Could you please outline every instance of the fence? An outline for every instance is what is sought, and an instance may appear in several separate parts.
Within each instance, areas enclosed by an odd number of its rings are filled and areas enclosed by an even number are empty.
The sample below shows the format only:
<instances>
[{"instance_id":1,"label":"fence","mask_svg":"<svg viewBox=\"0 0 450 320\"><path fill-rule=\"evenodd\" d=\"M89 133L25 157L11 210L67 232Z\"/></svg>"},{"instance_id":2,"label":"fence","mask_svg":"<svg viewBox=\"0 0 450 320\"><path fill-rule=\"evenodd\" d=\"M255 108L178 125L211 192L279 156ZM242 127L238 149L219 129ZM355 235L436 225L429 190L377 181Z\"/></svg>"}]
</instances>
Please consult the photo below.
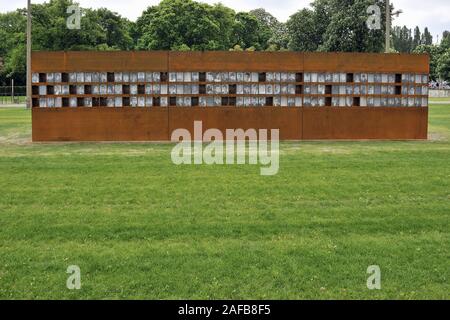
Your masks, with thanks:
<instances>
[{"instance_id":1,"label":"fence","mask_svg":"<svg viewBox=\"0 0 450 320\"><path fill-rule=\"evenodd\" d=\"M25 103L26 99L26 86L13 86L15 87L7 86L0 86L0 104L14 104Z\"/></svg>"},{"instance_id":2,"label":"fence","mask_svg":"<svg viewBox=\"0 0 450 320\"><path fill-rule=\"evenodd\" d=\"M449 98L450 96L450 89L444 89L440 90L436 89L431 89L429 92L429 96L432 98Z\"/></svg>"}]
</instances>

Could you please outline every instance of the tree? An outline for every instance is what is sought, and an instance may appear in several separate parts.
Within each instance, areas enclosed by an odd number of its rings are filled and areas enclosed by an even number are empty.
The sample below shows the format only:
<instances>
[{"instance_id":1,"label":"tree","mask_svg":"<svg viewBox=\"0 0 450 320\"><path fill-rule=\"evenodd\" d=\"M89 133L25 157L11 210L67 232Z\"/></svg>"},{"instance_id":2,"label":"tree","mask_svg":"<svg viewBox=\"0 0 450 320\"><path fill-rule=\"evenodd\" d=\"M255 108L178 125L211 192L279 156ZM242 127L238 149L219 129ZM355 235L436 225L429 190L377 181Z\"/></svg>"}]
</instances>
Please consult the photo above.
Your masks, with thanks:
<instances>
[{"instance_id":1,"label":"tree","mask_svg":"<svg viewBox=\"0 0 450 320\"><path fill-rule=\"evenodd\" d=\"M431 45L419 45L414 51L414 53L424 54L425 53L429 54L430 58L430 75L431 79L435 80L439 79L438 69L437 71L439 60L440 58L443 53L443 49L441 46Z\"/></svg>"},{"instance_id":2,"label":"tree","mask_svg":"<svg viewBox=\"0 0 450 320\"><path fill-rule=\"evenodd\" d=\"M262 8L258 8L249 12L251 15L255 16L259 23L260 27L260 31L259 32L260 36L259 43L265 45L265 49L272 51L284 48L287 48L289 39L287 32L286 25L280 22L272 15Z\"/></svg>"},{"instance_id":3,"label":"tree","mask_svg":"<svg viewBox=\"0 0 450 320\"><path fill-rule=\"evenodd\" d=\"M380 30L370 30L366 24L368 18L367 9L369 6L374 4L372 0L315 0L312 4L312 9L305 9L301 10L292 16L287 23L290 39L289 48L293 50L312 51L342 51L365 52L379 52L383 50L384 36L384 32L383 21ZM377 1L376 3L380 8L382 13L384 10L384 1Z\"/></svg>"},{"instance_id":4,"label":"tree","mask_svg":"<svg viewBox=\"0 0 450 320\"><path fill-rule=\"evenodd\" d=\"M324 40L323 44L319 49L323 51L367 52L379 52L384 50L384 21L382 21L380 30L372 30L368 28L366 23L368 16L366 11L369 6L374 4L372 0L358 0L352 1L348 0L344 1L334 0L329 2L332 4L330 11L333 12L330 22L324 35ZM383 13L385 5L384 1L378 1L377 4Z\"/></svg>"},{"instance_id":5,"label":"tree","mask_svg":"<svg viewBox=\"0 0 450 320\"><path fill-rule=\"evenodd\" d=\"M450 47L450 31L444 31L443 33L443 37L441 42L441 46L444 48L449 49Z\"/></svg>"},{"instance_id":6,"label":"tree","mask_svg":"<svg viewBox=\"0 0 450 320\"><path fill-rule=\"evenodd\" d=\"M421 32L419 27L417 25L414 30L413 43L413 50L418 47L418 46L422 44L421 41Z\"/></svg>"},{"instance_id":7,"label":"tree","mask_svg":"<svg viewBox=\"0 0 450 320\"><path fill-rule=\"evenodd\" d=\"M0 14L0 57L3 62L3 67L0 71L0 85L6 85L7 79L8 78L14 77L17 85L24 85L26 81L25 60L26 62L26 52L25 48L26 40L24 31L26 27L26 18L22 11L16 11L3 14Z\"/></svg>"},{"instance_id":8,"label":"tree","mask_svg":"<svg viewBox=\"0 0 450 320\"><path fill-rule=\"evenodd\" d=\"M411 30L405 26L401 27L397 26L393 28L392 35L392 39L393 47L396 51L404 53L410 53L412 50L413 41L412 37Z\"/></svg>"},{"instance_id":9,"label":"tree","mask_svg":"<svg viewBox=\"0 0 450 320\"><path fill-rule=\"evenodd\" d=\"M448 49L442 53L439 58L438 58L436 71L440 79L450 81L450 49Z\"/></svg>"},{"instance_id":10,"label":"tree","mask_svg":"<svg viewBox=\"0 0 450 320\"><path fill-rule=\"evenodd\" d=\"M421 42L421 44L428 45L432 45L433 43L433 37L429 31L427 27L425 27L424 32L422 35Z\"/></svg>"},{"instance_id":11,"label":"tree","mask_svg":"<svg viewBox=\"0 0 450 320\"><path fill-rule=\"evenodd\" d=\"M185 45L194 50L226 50L232 46L231 38L233 33L234 15L234 11L221 5L211 6L207 4L195 2L191 0L162 0L159 5L149 8L138 20L137 31L143 33L137 43L138 49L162 50L169 50Z\"/></svg>"},{"instance_id":12,"label":"tree","mask_svg":"<svg viewBox=\"0 0 450 320\"><path fill-rule=\"evenodd\" d=\"M158 5L148 7L136 21L132 22L105 8L95 10L82 8L81 30L69 30L66 25L68 6L74 4L74 0L48 0L48 2L32 5L33 25L33 50L128 50L132 49L155 50L217 50L252 51L257 50L276 51L280 50L321 51L381 52L384 48L384 18L380 30L369 30L366 25L368 17L367 9L369 5L378 4L383 14L385 1L381 0L313 0L310 8L301 10L292 15L287 23L281 23L272 14L261 8L246 12L236 12L222 4L210 5L190 0L162 0ZM4 62L0 74L0 82L4 84L8 77L15 77L17 84L25 84L26 38L26 12L24 8L13 12L0 14L0 59ZM440 46L433 46L431 33L426 27L422 35L416 26L413 39L411 30L405 27L393 27L392 40L394 49L399 52L428 52L431 57L432 77L438 77L438 73L446 74L447 56L441 58L445 51L450 48L450 32L445 32Z\"/></svg>"},{"instance_id":13,"label":"tree","mask_svg":"<svg viewBox=\"0 0 450 320\"><path fill-rule=\"evenodd\" d=\"M287 23L287 27L289 35L289 49L296 51L316 51L322 43L322 36L325 30L318 30L318 26L316 22L316 17L314 11L309 9L302 9L290 17Z\"/></svg>"},{"instance_id":14,"label":"tree","mask_svg":"<svg viewBox=\"0 0 450 320\"><path fill-rule=\"evenodd\" d=\"M68 15L66 11L68 6L75 3L71 0L52 0L47 3L32 5L33 23L33 50L81 50L112 49L126 50L132 48L133 42L129 32L129 26L130 22L119 15L104 8L96 10L81 8L82 16L80 30L71 30L67 28L66 21Z\"/></svg>"},{"instance_id":15,"label":"tree","mask_svg":"<svg viewBox=\"0 0 450 320\"><path fill-rule=\"evenodd\" d=\"M256 17L249 13L243 12L238 12L235 17L235 23L233 27L234 31L234 43L239 45L244 49L248 48L253 47L259 50L266 48L266 44L260 42L260 31L261 27ZM265 42L268 40L266 34L261 41Z\"/></svg>"}]
</instances>

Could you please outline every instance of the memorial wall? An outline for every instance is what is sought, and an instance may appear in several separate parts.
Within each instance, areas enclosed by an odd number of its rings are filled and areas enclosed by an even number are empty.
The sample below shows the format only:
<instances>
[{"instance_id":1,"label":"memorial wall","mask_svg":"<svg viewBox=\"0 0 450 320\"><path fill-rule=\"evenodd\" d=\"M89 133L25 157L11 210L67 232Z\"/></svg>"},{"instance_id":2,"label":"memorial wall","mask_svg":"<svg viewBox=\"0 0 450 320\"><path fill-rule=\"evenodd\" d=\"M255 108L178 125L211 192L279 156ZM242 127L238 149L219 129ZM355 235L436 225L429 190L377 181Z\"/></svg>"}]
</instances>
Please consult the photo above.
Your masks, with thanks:
<instances>
[{"instance_id":1,"label":"memorial wall","mask_svg":"<svg viewBox=\"0 0 450 320\"><path fill-rule=\"evenodd\" d=\"M204 130L211 128L225 129L248 128L279 129L282 140L347 139L426 139L428 115L428 82L429 64L427 55L330 53L262 52L34 52L32 62L33 141L170 141L171 131L180 128L192 129L194 121L204 121Z\"/></svg>"}]
</instances>

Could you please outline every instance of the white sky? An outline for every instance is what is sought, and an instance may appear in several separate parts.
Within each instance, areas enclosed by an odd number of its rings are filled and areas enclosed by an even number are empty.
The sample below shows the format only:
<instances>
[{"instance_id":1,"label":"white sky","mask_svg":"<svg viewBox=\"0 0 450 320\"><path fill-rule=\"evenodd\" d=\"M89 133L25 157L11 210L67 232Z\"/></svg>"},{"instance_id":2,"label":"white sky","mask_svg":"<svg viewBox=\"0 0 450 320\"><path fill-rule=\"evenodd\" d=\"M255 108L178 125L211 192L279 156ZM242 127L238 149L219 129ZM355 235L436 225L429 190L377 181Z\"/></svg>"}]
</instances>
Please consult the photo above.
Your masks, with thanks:
<instances>
[{"instance_id":1,"label":"white sky","mask_svg":"<svg viewBox=\"0 0 450 320\"><path fill-rule=\"evenodd\" d=\"M443 30L450 30L450 0L390 0L397 9L402 9L404 13L398 18L394 19L394 25L406 25L411 28L417 25L422 29L427 26L430 30L435 40L438 34L441 39ZM298 10L308 6L311 0L204 0L200 0L201 2L212 3L220 2L227 6L239 11L248 11L257 8L264 8L275 16L281 21L285 21L294 13ZM159 0L76 0L84 7L90 7L92 8L105 7L120 14L134 21L149 5L154 5L160 2ZM26 6L26 0L0 0L0 12L5 12ZM42 3L46 0L32 0L33 3Z\"/></svg>"}]
</instances>

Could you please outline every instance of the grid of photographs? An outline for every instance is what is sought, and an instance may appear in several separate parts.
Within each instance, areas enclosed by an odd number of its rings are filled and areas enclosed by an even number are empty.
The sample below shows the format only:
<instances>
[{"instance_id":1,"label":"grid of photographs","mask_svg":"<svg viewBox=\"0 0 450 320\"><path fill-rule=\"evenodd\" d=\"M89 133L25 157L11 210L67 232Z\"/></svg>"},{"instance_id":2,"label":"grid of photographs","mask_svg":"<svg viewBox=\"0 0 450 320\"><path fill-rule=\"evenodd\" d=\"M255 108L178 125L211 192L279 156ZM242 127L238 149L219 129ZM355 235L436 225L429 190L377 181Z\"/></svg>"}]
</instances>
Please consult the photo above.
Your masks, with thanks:
<instances>
[{"instance_id":1,"label":"grid of photographs","mask_svg":"<svg viewBox=\"0 0 450 320\"><path fill-rule=\"evenodd\" d=\"M280 107L428 107L428 75L418 74L369 73L265 72L146 72L110 72L32 73L33 107L165 107L169 106L188 107L217 107L222 106L255 107L273 106Z\"/></svg>"}]
</instances>

